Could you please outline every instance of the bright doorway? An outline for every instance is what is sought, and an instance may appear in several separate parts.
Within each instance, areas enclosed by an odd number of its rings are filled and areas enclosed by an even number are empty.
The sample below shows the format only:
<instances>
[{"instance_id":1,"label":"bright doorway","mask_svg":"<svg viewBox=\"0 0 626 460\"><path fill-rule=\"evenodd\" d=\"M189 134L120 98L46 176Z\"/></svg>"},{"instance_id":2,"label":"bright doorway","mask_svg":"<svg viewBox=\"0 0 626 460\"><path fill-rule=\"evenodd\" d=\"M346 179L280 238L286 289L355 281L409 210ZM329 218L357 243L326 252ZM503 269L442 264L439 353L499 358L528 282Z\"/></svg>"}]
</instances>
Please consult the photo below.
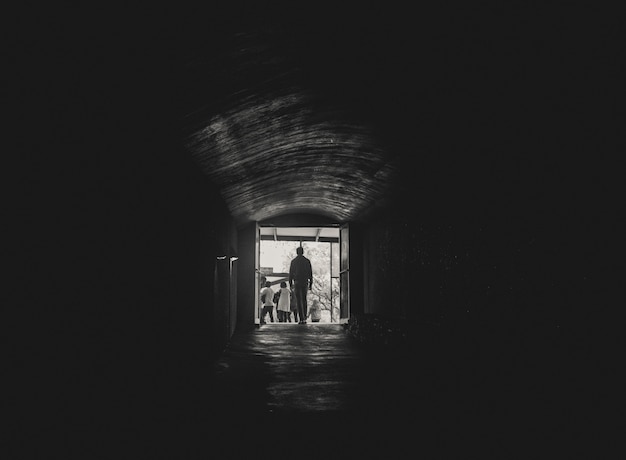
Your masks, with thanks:
<instances>
[{"instance_id":1,"label":"bright doorway","mask_svg":"<svg viewBox=\"0 0 626 460\"><path fill-rule=\"evenodd\" d=\"M304 250L304 255L311 260L313 271L313 286L307 297L307 303L309 307L317 300L321 309L321 324L341 324L348 320L348 296L342 292L342 281L347 285L347 270L342 270L342 261L347 259L347 226L301 227L282 227L258 225L257 242L256 272L257 292L256 297L255 323L260 324L261 304L258 294L267 280L271 283L271 288L275 291L279 290L281 281L288 283L289 262L296 256L296 248L301 245ZM278 322L276 314L274 314L275 321ZM342 259L342 252L346 252ZM297 324L292 320L291 324Z\"/></svg>"}]
</instances>

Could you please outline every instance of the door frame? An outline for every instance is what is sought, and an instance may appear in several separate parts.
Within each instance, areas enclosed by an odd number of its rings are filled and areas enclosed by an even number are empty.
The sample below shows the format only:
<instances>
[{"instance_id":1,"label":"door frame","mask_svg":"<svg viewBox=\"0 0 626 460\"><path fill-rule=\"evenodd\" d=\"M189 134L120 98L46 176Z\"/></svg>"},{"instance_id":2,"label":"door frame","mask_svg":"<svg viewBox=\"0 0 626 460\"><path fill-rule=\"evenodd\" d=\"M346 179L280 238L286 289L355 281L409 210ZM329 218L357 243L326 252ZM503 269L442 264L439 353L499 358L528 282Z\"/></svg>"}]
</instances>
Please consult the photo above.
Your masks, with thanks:
<instances>
[{"instance_id":1,"label":"door frame","mask_svg":"<svg viewBox=\"0 0 626 460\"><path fill-rule=\"evenodd\" d=\"M325 242L331 242L338 243L339 251L339 272L338 276L339 286L339 317L337 321L329 324L342 324L348 322L350 316L349 255L348 224L321 224L317 225L303 224L299 224L291 225L283 223L279 225L256 221L255 233L254 268L255 275L254 278L255 287L254 298L255 305L254 312L254 324L260 324L260 293L261 285L264 275L261 271L260 263L261 241L268 238L266 234L265 239L261 233L261 228L288 228L292 229L296 228L309 229L336 228L340 231L337 240ZM303 234L301 238L292 236L282 238L279 236L274 235L273 239L276 241L291 241L312 242L317 241L313 237ZM342 274L342 258L345 262L345 268ZM342 246L341 235L343 231L344 237L344 241ZM331 287L332 285L332 259L331 261ZM343 284L346 283L345 290ZM342 291L346 291L342 296Z\"/></svg>"}]
</instances>

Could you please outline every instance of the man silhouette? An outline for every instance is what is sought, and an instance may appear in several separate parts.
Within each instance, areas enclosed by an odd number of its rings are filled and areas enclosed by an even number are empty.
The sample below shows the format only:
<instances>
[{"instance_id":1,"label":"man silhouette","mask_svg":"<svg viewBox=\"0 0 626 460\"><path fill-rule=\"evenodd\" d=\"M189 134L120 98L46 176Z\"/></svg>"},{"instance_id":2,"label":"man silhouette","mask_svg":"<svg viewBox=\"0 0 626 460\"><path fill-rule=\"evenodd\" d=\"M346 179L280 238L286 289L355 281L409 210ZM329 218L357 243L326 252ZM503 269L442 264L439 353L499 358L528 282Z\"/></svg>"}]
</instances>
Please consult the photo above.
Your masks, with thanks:
<instances>
[{"instance_id":1,"label":"man silhouette","mask_svg":"<svg viewBox=\"0 0 626 460\"><path fill-rule=\"evenodd\" d=\"M313 281L312 274L312 268L310 260L303 255L303 249L300 245L296 250L297 256L291 261L289 273L289 284L296 300L297 309L300 320L298 324L305 324L307 316L307 290L311 290Z\"/></svg>"}]
</instances>

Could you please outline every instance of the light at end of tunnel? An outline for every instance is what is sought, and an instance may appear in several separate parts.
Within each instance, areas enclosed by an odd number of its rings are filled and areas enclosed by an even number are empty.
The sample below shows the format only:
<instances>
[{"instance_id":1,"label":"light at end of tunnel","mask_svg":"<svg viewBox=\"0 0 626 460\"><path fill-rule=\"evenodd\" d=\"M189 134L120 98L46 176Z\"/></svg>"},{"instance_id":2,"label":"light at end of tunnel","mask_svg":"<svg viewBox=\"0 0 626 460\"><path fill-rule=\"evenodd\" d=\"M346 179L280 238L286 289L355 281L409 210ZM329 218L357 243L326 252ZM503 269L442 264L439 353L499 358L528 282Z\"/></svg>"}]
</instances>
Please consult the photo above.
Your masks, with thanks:
<instances>
[{"instance_id":1,"label":"light at end of tunnel","mask_svg":"<svg viewBox=\"0 0 626 460\"><path fill-rule=\"evenodd\" d=\"M217 260L224 260L228 257L225 255L221 256L217 256L217 258L216 256Z\"/></svg>"},{"instance_id":2,"label":"light at end of tunnel","mask_svg":"<svg viewBox=\"0 0 626 460\"><path fill-rule=\"evenodd\" d=\"M231 262L238 260L238 257L236 256L231 256L230 259Z\"/></svg>"}]
</instances>

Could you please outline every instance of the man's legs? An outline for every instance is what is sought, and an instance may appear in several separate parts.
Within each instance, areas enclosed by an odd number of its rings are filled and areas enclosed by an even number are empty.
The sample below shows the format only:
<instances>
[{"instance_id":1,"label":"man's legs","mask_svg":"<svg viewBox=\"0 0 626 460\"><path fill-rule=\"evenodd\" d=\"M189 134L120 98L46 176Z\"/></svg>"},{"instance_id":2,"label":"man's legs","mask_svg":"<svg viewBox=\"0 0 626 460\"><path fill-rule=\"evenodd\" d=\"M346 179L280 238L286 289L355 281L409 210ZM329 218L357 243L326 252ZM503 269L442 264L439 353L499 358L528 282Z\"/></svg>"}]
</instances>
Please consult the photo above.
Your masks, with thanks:
<instances>
[{"instance_id":1,"label":"man's legs","mask_svg":"<svg viewBox=\"0 0 626 460\"><path fill-rule=\"evenodd\" d=\"M308 287L306 283L305 283L303 287L302 299L303 299L302 303L303 307L302 306L303 314L303 320L306 320L308 313L307 301Z\"/></svg>"},{"instance_id":2,"label":"man's legs","mask_svg":"<svg viewBox=\"0 0 626 460\"><path fill-rule=\"evenodd\" d=\"M304 322L306 319L306 310L307 304L306 306L307 287L306 283L298 283L297 280L294 284L294 288L296 296L296 301L298 312L300 318L300 322Z\"/></svg>"}]
</instances>

